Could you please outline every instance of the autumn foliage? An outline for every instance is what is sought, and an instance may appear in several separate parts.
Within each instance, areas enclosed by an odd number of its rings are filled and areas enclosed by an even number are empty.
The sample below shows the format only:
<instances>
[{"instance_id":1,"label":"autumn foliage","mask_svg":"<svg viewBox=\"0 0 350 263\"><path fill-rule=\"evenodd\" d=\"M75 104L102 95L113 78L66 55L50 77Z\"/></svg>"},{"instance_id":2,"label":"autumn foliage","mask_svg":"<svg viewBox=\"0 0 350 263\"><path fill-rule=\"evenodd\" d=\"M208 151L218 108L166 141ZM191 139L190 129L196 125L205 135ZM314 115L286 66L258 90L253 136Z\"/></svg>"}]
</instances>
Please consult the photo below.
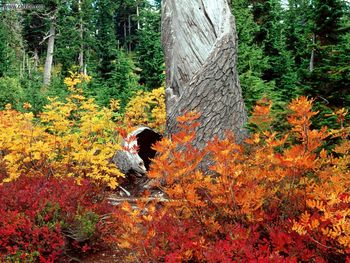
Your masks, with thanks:
<instances>
[{"instance_id":1,"label":"autumn foliage","mask_svg":"<svg viewBox=\"0 0 350 263\"><path fill-rule=\"evenodd\" d=\"M160 87L149 92L141 91L138 92L135 97L131 99L127 106L124 118L124 122L130 125L135 126L146 125L161 132L164 132L165 126L166 117L165 102L165 91L164 87Z\"/></svg>"},{"instance_id":2,"label":"autumn foliage","mask_svg":"<svg viewBox=\"0 0 350 263\"><path fill-rule=\"evenodd\" d=\"M120 146L117 142L118 136L115 130L116 125L112 120L112 110L105 108L99 109L92 99L88 99L83 96L78 84L89 80L85 75L75 75L65 81L71 92L65 103L55 98L49 98L50 102L45 108L44 112L36 119L32 113L22 113L9 109L0 112L0 149L2 153L0 160L0 168L4 171L0 176L1 182L10 182L23 174L27 175L33 173L44 176L86 178L90 178L97 182L105 184L114 189L118 183L118 177L123 176L109 160Z\"/></svg>"},{"instance_id":3,"label":"autumn foliage","mask_svg":"<svg viewBox=\"0 0 350 263\"><path fill-rule=\"evenodd\" d=\"M190 113L178 119L183 130L169 138L165 138L155 147L159 154L154 161L149 175L157 186L166 194L168 200L160 200L145 204L140 201L138 210L133 209L128 203L124 204L119 215L123 223L119 230L119 241L121 248L130 249L129 261L156 262L309 262L345 261L350 251L350 235L349 152L348 129L341 125L337 131L328 131L326 127L316 130L312 128L311 119L318 113L312 111L312 101L303 96L292 101L289 107L290 113L288 119L290 130L284 134L278 134L271 129L269 116L270 102L266 101L256 106L252 119L259 131L251 136L243 145L236 145L233 134L228 134L225 140L214 138L203 151L194 148L191 143L196 135L195 131L197 114ZM331 150L323 149L323 142L331 136L342 136L342 141Z\"/></svg>"},{"instance_id":4,"label":"autumn foliage","mask_svg":"<svg viewBox=\"0 0 350 263\"><path fill-rule=\"evenodd\" d=\"M118 100L112 100L109 108L99 108L94 99L85 97L81 85L90 81L90 77L82 74L72 73L71 77L66 77L65 82L70 92L65 102L55 98L49 98L50 103L44 107L44 111L39 116L35 116L30 112L19 112L11 109L11 105L8 105L6 110L0 112L0 168L4 172L0 174L0 182L11 182L23 174L29 174L33 172L44 176L84 178L89 178L100 184L109 186L114 189L123 175L110 160L114 153L119 149L122 137L121 130L131 130L140 125L144 125L164 131L165 118L164 88L155 89L151 92L138 93L127 106L125 114L121 116ZM24 103L24 109L29 110L31 105Z\"/></svg>"},{"instance_id":5,"label":"autumn foliage","mask_svg":"<svg viewBox=\"0 0 350 263\"><path fill-rule=\"evenodd\" d=\"M67 262L69 259L68 255L73 255L88 253L106 247L111 239L110 226L114 222L108 215L113 211L113 207L107 203L101 190L84 178L78 186L73 178L46 178L41 176L31 177L22 176L16 180L5 184L0 187L0 262L55 262L66 255Z\"/></svg>"},{"instance_id":6,"label":"autumn foliage","mask_svg":"<svg viewBox=\"0 0 350 263\"><path fill-rule=\"evenodd\" d=\"M99 108L92 98L85 97L81 85L91 80L87 75L72 73L71 77L66 78L65 83L71 92L64 102L56 98L49 98L50 102L39 116L35 116L30 112L31 104L24 103L24 112L14 111L9 104L5 110L0 112L0 262L55 262L59 259L70 260L69 256L78 256L109 247L115 239L113 230L118 221L114 220L114 208L107 202L105 189L115 189L123 175L110 160L114 153L121 148L121 138L126 137L125 128L137 124L138 119L128 116L128 124L122 125L118 124L126 118L120 114L118 101L111 101L110 108ZM138 108L136 115L148 109ZM158 120L157 113L152 120ZM158 107L153 103L153 107Z\"/></svg>"},{"instance_id":7,"label":"autumn foliage","mask_svg":"<svg viewBox=\"0 0 350 263\"><path fill-rule=\"evenodd\" d=\"M150 198L148 192L133 205L127 202L117 207L110 206L105 199L105 186L114 189L122 175L109 159L117 149L126 127L146 125L163 130L165 121L164 88L137 95L126 108L125 114L118 113L119 107L118 101L111 101L111 108L99 108L92 99L85 98L79 84L89 80L85 75L74 75L65 81L72 93L64 103L53 97L42 114L36 117L29 113L20 113L8 107L0 113L0 242L0 259L16 262L53 262L71 252L78 254L98 250L105 245L114 244L127 261L134 262L344 262L350 260L350 214L349 129L345 122L346 109L340 109L333 114L339 119L333 130L325 127L318 130L313 128L312 120L318 113L312 110L313 101L303 96L294 100L289 105L287 122L288 130L282 133L273 130L270 101L265 99L259 102L251 116L251 125L255 129L242 145L235 143L234 135L228 132L224 139L213 138L203 150L196 149L192 143L196 137L198 113L190 113L178 118L180 132L164 139L154 146L158 153L152 164L148 175L155 187L165 194L163 198ZM329 141L337 142L330 147Z\"/></svg>"}]
</instances>

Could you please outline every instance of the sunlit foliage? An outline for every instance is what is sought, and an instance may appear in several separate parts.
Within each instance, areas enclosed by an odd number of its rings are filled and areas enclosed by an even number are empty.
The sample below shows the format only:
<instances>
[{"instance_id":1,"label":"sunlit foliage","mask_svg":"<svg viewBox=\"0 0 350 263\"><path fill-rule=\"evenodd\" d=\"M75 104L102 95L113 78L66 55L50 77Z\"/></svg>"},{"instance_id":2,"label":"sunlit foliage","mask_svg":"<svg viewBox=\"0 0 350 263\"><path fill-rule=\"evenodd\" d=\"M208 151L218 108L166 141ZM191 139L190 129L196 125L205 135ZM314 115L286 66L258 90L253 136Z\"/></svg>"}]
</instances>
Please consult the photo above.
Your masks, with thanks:
<instances>
[{"instance_id":1,"label":"sunlit foliage","mask_svg":"<svg viewBox=\"0 0 350 263\"><path fill-rule=\"evenodd\" d=\"M98 108L93 99L88 99L83 96L82 91L79 87L81 83L89 81L89 76L74 74L69 78L65 78L65 82L71 92L64 103L56 98L49 98L50 102L37 120L32 113L21 113L8 108L0 113L0 167L5 171L2 175L2 182L9 182L16 179L22 174L31 174L31 172L45 176L85 178L91 178L97 182L106 183L112 188L116 188L118 177L122 176L114 164L109 161L119 146L116 140L115 124L112 120L112 109ZM31 107L27 103L26 108Z\"/></svg>"},{"instance_id":2,"label":"sunlit foliage","mask_svg":"<svg viewBox=\"0 0 350 263\"><path fill-rule=\"evenodd\" d=\"M160 87L162 88L154 89L149 92L142 91L138 92L136 96L129 102L126 108L125 119L126 122L134 126L145 125L163 132L165 128L166 115L165 106L165 91L164 87Z\"/></svg>"},{"instance_id":3,"label":"sunlit foliage","mask_svg":"<svg viewBox=\"0 0 350 263\"><path fill-rule=\"evenodd\" d=\"M228 133L223 141L214 137L202 151L193 147L200 114L192 112L178 118L179 132L163 139L154 147L158 153L153 161L148 175L154 187L159 188L165 195L161 198L149 198L148 192L133 205L127 202L109 212L114 223L107 226L106 240L117 245L125 258L131 262L309 262L344 262L350 252L350 158L349 127L346 122L347 109L338 109L331 116L337 119L331 130L326 127L315 129L311 121L319 114L313 110L313 100L303 97L293 100L288 107L287 130L282 133L274 130L274 118L271 114L272 102L266 99L261 100L255 107L250 119L252 132L244 144L237 144L233 134ZM20 113L11 109L10 104L0 114L0 171L3 187L29 177L55 177L55 184L66 177L73 177L83 184L87 179L115 188L121 174L109 160L119 146L121 138L126 136L126 130L141 124L163 131L165 122L164 88L138 94L126 108L124 116L120 113L118 100L112 100L108 109L96 107L93 99L84 98L80 85L90 80L85 76L76 74L64 81L71 92L65 103L53 97L39 118L34 118L31 113ZM18 218L16 232L27 243L21 229L28 216L3 209L5 229L11 229L9 222ZM63 245L60 227L57 223L48 235L55 243ZM11 254L18 256L36 257L32 250L17 252L11 242ZM81 217L78 212L78 219L97 225L99 216L89 218L90 212ZM59 258L63 250L49 249L43 253ZM25 103L25 111L29 111L32 105ZM338 142L330 147L329 141ZM111 120L118 121L118 126ZM83 245L82 250L89 248ZM87 229L92 231L88 224Z\"/></svg>"},{"instance_id":4,"label":"sunlit foliage","mask_svg":"<svg viewBox=\"0 0 350 263\"><path fill-rule=\"evenodd\" d=\"M348 139L349 131L344 125L331 134L326 127L316 130L312 128L311 119L318 113L312 111L312 101L303 96L292 101L289 108L288 122L291 128L284 134L275 133L270 126L269 110L272 105L266 100L255 107L252 120L258 129L243 145L236 144L231 133L223 140L213 139L202 152L192 146L198 114L190 113L178 119L182 130L170 138L163 139L156 147L158 154L153 163L149 176L166 195L166 199L160 199L150 203L139 202L136 210L127 203L123 205L120 219L123 223L118 233L120 247L130 250L130 261L153 262L299 262L325 262L329 260L344 260L350 249L349 213L350 209L349 143ZM323 141L330 136L342 136L343 141L330 152L323 149Z\"/></svg>"}]
</instances>

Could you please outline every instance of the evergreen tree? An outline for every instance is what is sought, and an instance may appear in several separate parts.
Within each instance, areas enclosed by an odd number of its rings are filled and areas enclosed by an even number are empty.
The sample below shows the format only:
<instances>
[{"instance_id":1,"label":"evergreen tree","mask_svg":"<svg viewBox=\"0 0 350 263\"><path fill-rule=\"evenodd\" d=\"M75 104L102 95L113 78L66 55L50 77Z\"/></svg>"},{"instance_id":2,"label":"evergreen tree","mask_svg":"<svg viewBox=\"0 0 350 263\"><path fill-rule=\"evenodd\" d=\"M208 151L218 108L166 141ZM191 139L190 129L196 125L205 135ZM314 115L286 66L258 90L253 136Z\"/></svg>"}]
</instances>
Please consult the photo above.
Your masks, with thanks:
<instances>
[{"instance_id":1,"label":"evergreen tree","mask_svg":"<svg viewBox=\"0 0 350 263\"><path fill-rule=\"evenodd\" d=\"M62 70L64 75L67 75L67 71L71 70L76 71L86 72L87 66L90 64L91 54L96 42L94 35L95 26L93 22L95 18L95 11L93 5L93 0L84 0L76 1L71 0L66 2L65 7L60 9L58 20L59 29L60 33L57 38L57 42L55 50L56 58L56 62L62 64ZM82 65L79 65L80 58Z\"/></svg>"},{"instance_id":2,"label":"evergreen tree","mask_svg":"<svg viewBox=\"0 0 350 263\"><path fill-rule=\"evenodd\" d=\"M43 84L46 88L50 85L52 78L52 74L55 61L56 57L55 55L57 40L57 36L61 33L59 29L60 24L59 15L62 11L64 9L69 5L69 1L65 0L42 0L39 2L44 7L37 10L29 10L26 15L28 18L24 21L26 21L28 30L27 34L31 39L33 30L38 34L36 37L40 41L38 45L43 45L45 42L44 48L42 54L38 54L37 46L34 46L34 52L35 56L45 56L45 60L43 74ZM32 0L23 0L24 3L33 5L38 4L38 1ZM35 28L30 24L32 23L37 27Z\"/></svg>"},{"instance_id":3,"label":"evergreen tree","mask_svg":"<svg viewBox=\"0 0 350 263\"><path fill-rule=\"evenodd\" d=\"M330 45L334 45L340 42L341 38L341 32L342 22L341 20L344 14L344 7L345 1L341 0L315 0L313 4L314 4L314 9L312 17L314 23L314 27L313 29L317 39L322 46Z\"/></svg>"},{"instance_id":4,"label":"evergreen tree","mask_svg":"<svg viewBox=\"0 0 350 263\"><path fill-rule=\"evenodd\" d=\"M62 65L62 72L65 76L69 70L73 70L74 66L78 66L78 58L80 43L78 27L79 16L80 16L77 6L78 1L66 1L66 8L61 8L58 14L57 22L58 26L59 34L57 37L55 48L55 63Z\"/></svg>"},{"instance_id":5,"label":"evergreen tree","mask_svg":"<svg viewBox=\"0 0 350 263\"><path fill-rule=\"evenodd\" d=\"M26 10L22 15L23 32L23 36L25 43L26 48L26 52L30 55L34 64L33 68L36 72L41 62L41 58L45 56L46 51L46 47L44 44L43 39L47 31L47 25L44 19L38 15L41 10L37 10L34 13L33 10ZM24 1L25 4L29 4L31 1Z\"/></svg>"},{"instance_id":6,"label":"evergreen tree","mask_svg":"<svg viewBox=\"0 0 350 263\"><path fill-rule=\"evenodd\" d=\"M233 2L233 14L235 15L238 38L238 64L237 66L244 98L249 112L255 104L257 100L266 95L273 99L277 99L276 95L273 91L274 85L274 81L267 82L262 79L262 75L269 68L268 61L268 57L264 56L262 47L258 46L255 37L259 31L259 27L253 18L251 5L245 0L237 0Z\"/></svg>"},{"instance_id":7,"label":"evergreen tree","mask_svg":"<svg viewBox=\"0 0 350 263\"><path fill-rule=\"evenodd\" d=\"M279 0L252 0L254 19L260 27L256 35L256 41L263 48L265 57L268 57L269 68L264 71L263 78L266 81L275 81L276 85L276 91L281 94L280 96L283 102L289 101L291 97L298 95L299 91L300 82L292 52L288 50L286 34L287 28L286 20L284 16L284 11Z\"/></svg>"},{"instance_id":8,"label":"evergreen tree","mask_svg":"<svg viewBox=\"0 0 350 263\"><path fill-rule=\"evenodd\" d=\"M162 0L153 0L153 2L154 6L158 9L161 9L161 4Z\"/></svg>"},{"instance_id":9,"label":"evergreen tree","mask_svg":"<svg viewBox=\"0 0 350 263\"><path fill-rule=\"evenodd\" d=\"M349 50L349 14L346 8L346 2L341 0L315 0L313 3L313 11L311 15L312 29L314 36L315 42L312 47L314 55L311 57L313 65L312 71L307 73L305 79L310 87L307 91L311 96L320 98L330 104L340 107L349 107L350 103L349 96L349 88L350 72L349 63L350 59Z\"/></svg>"},{"instance_id":10,"label":"evergreen tree","mask_svg":"<svg viewBox=\"0 0 350 263\"><path fill-rule=\"evenodd\" d=\"M117 59L115 63L115 67L113 72L111 72L111 77L107 80L101 79L101 78L94 82L94 84L92 87L92 94L96 97L99 104L105 106L109 105L111 99L119 99L122 110L124 108L131 97L139 88L138 83L138 79L136 75L133 71L135 66L132 60L127 53L122 50L117 50L116 55Z\"/></svg>"},{"instance_id":11,"label":"evergreen tree","mask_svg":"<svg viewBox=\"0 0 350 263\"><path fill-rule=\"evenodd\" d=\"M161 86L164 80L164 74L163 76L164 66L164 57L161 45L160 36L160 26L161 20L160 9L149 6L148 8L144 8L141 12L140 19L141 28L138 32L138 43L136 48L137 60L137 65L141 68L140 77L140 83L144 84L148 89L149 89Z\"/></svg>"},{"instance_id":12,"label":"evergreen tree","mask_svg":"<svg viewBox=\"0 0 350 263\"><path fill-rule=\"evenodd\" d=\"M116 11L115 24L116 22L116 32L119 46L130 52L134 50L137 39L137 31L139 26L138 17L140 10L144 5L145 1L141 0L118 0L118 5Z\"/></svg>"},{"instance_id":13,"label":"evergreen tree","mask_svg":"<svg viewBox=\"0 0 350 263\"><path fill-rule=\"evenodd\" d=\"M0 23L0 77L1 77L5 76L8 71L9 71L11 63L8 55L10 53L9 51L6 31L3 22L3 20L1 20Z\"/></svg>"},{"instance_id":14,"label":"evergreen tree","mask_svg":"<svg viewBox=\"0 0 350 263\"><path fill-rule=\"evenodd\" d=\"M99 67L100 76L104 79L110 79L116 67L117 51L117 47L116 30L114 20L115 13L116 7L115 1L111 0L98 0L97 5L97 39L98 43L97 48L97 56L100 60Z\"/></svg>"},{"instance_id":15,"label":"evergreen tree","mask_svg":"<svg viewBox=\"0 0 350 263\"><path fill-rule=\"evenodd\" d=\"M108 105L110 98L116 98L121 99L122 106L125 106L132 92L138 88L136 75L133 72L135 67L133 62L123 50L117 48L116 25L115 20L115 16L118 5L113 0L99 0L97 4L97 41L98 45L97 52L97 56L100 60L98 69L99 73L99 80L95 82L95 89L93 85L93 91L98 97L99 102L104 105Z\"/></svg>"},{"instance_id":16,"label":"evergreen tree","mask_svg":"<svg viewBox=\"0 0 350 263\"><path fill-rule=\"evenodd\" d=\"M310 57L310 53L307 47L310 45L310 40L312 37L311 23L310 19L311 9L311 0L288 0L288 4L287 8L284 12L285 16L286 34L286 44L287 50L291 52L293 56L295 64L298 68L298 72L309 68Z\"/></svg>"},{"instance_id":17,"label":"evergreen tree","mask_svg":"<svg viewBox=\"0 0 350 263\"><path fill-rule=\"evenodd\" d=\"M10 76L16 77L20 77L22 73L21 71L21 67L23 56L23 49L22 27L20 23L20 18L18 12L15 10L11 10L5 9L0 12L0 77L5 75Z\"/></svg>"}]
</instances>

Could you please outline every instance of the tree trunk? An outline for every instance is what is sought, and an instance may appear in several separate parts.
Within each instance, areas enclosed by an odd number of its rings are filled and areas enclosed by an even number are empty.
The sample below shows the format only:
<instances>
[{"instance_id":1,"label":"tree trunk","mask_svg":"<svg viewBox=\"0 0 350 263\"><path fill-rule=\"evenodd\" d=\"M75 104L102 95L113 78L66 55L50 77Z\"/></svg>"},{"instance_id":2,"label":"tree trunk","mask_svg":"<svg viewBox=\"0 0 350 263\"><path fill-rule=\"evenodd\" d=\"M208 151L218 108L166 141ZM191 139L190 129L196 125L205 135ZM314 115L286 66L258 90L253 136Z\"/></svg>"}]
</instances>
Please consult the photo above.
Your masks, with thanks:
<instances>
[{"instance_id":1,"label":"tree trunk","mask_svg":"<svg viewBox=\"0 0 350 263\"><path fill-rule=\"evenodd\" d=\"M313 46L311 52L309 67L309 70L311 73L314 69L314 59L315 55L314 57L315 51L315 34L313 34L312 37L312 44Z\"/></svg>"},{"instance_id":2,"label":"tree trunk","mask_svg":"<svg viewBox=\"0 0 350 263\"><path fill-rule=\"evenodd\" d=\"M167 133L171 134L177 131L177 125L176 118L188 111L196 111L202 114L200 118L201 125L197 129L197 138L195 142L196 147L203 148L215 135L222 139L227 131L233 131L240 142L247 134L244 128L247 118L236 67L237 61L237 49L235 21L228 4L227 0L164 0L162 7L162 42L166 60L167 85L166 94L167 118Z\"/></svg>"},{"instance_id":3,"label":"tree trunk","mask_svg":"<svg viewBox=\"0 0 350 263\"><path fill-rule=\"evenodd\" d=\"M50 22L50 27L48 41L47 52L44 70L44 83L43 81L44 86L48 86L50 84L51 78L51 74L53 61L54 47L55 37L56 29L55 18L52 18Z\"/></svg>"},{"instance_id":4,"label":"tree trunk","mask_svg":"<svg viewBox=\"0 0 350 263\"><path fill-rule=\"evenodd\" d=\"M129 35L128 43L129 41L128 46L128 50L130 54L131 51L131 37L130 39L131 33L131 17L132 16L128 15L128 37Z\"/></svg>"},{"instance_id":5,"label":"tree trunk","mask_svg":"<svg viewBox=\"0 0 350 263\"><path fill-rule=\"evenodd\" d=\"M28 71L28 75L30 79L31 77L31 66L29 60L29 54L27 54L26 59L27 57L26 62L26 66Z\"/></svg>"},{"instance_id":6,"label":"tree trunk","mask_svg":"<svg viewBox=\"0 0 350 263\"><path fill-rule=\"evenodd\" d=\"M79 31L80 47L78 59L79 63L79 69L80 73L84 73L85 75L84 58L84 33L83 35L84 30L83 23L81 5L81 0L79 0L78 3L78 9L80 18L79 21Z\"/></svg>"},{"instance_id":7,"label":"tree trunk","mask_svg":"<svg viewBox=\"0 0 350 263\"><path fill-rule=\"evenodd\" d=\"M127 49L126 41L127 37L127 29L126 22L125 20L123 26L124 24L124 48Z\"/></svg>"},{"instance_id":8,"label":"tree trunk","mask_svg":"<svg viewBox=\"0 0 350 263\"><path fill-rule=\"evenodd\" d=\"M137 22L137 30L140 30L140 20L138 19L140 19L139 4L140 3L137 3L136 8Z\"/></svg>"},{"instance_id":9,"label":"tree trunk","mask_svg":"<svg viewBox=\"0 0 350 263\"><path fill-rule=\"evenodd\" d=\"M33 59L34 61L34 71L37 71L39 63L39 57L37 48L35 48L34 51Z\"/></svg>"}]
</instances>

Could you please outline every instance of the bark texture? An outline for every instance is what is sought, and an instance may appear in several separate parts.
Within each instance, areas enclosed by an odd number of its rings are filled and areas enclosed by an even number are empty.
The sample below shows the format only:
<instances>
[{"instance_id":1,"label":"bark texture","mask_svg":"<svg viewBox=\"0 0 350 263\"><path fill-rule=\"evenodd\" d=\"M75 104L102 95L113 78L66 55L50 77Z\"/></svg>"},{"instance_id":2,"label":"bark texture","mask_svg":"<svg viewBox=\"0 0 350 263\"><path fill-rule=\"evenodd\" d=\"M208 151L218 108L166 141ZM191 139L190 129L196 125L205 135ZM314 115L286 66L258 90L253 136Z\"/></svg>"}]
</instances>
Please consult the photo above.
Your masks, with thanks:
<instances>
[{"instance_id":1,"label":"bark texture","mask_svg":"<svg viewBox=\"0 0 350 263\"><path fill-rule=\"evenodd\" d=\"M48 40L47 53L45 62L44 71L43 82L44 86L48 86L50 84L51 80L51 74L53 62L54 48L55 39L56 35L56 30L55 17L51 19L50 23L50 27Z\"/></svg>"},{"instance_id":2,"label":"bark texture","mask_svg":"<svg viewBox=\"0 0 350 263\"><path fill-rule=\"evenodd\" d=\"M84 29L82 15L81 4L82 6L81 0L79 0L78 3L78 9L80 18L79 19L79 32L80 48L78 58L79 63L79 67L80 73L86 74L85 70L86 68L84 64Z\"/></svg>"},{"instance_id":3,"label":"bark texture","mask_svg":"<svg viewBox=\"0 0 350 263\"><path fill-rule=\"evenodd\" d=\"M242 140L246 134L244 128L247 118L236 68L237 58L237 48L235 22L227 0L164 0L162 7L162 42L166 60L167 80L166 98L167 112L167 132L171 134L177 131L176 118L188 111L196 111L201 113L200 124L197 131L198 137L194 144L201 148L216 135L222 138L227 130L234 131L238 140Z\"/></svg>"},{"instance_id":4,"label":"bark texture","mask_svg":"<svg viewBox=\"0 0 350 263\"><path fill-rule=\"evenodd\" d=\"M315 54L315 50L313 46L311 53L309 66L309 70L311 73L314 69L314 64ZM314 33L312 36L312 43L314 47L315 45L316 37Z\"/></svg>"}]
</instances>

